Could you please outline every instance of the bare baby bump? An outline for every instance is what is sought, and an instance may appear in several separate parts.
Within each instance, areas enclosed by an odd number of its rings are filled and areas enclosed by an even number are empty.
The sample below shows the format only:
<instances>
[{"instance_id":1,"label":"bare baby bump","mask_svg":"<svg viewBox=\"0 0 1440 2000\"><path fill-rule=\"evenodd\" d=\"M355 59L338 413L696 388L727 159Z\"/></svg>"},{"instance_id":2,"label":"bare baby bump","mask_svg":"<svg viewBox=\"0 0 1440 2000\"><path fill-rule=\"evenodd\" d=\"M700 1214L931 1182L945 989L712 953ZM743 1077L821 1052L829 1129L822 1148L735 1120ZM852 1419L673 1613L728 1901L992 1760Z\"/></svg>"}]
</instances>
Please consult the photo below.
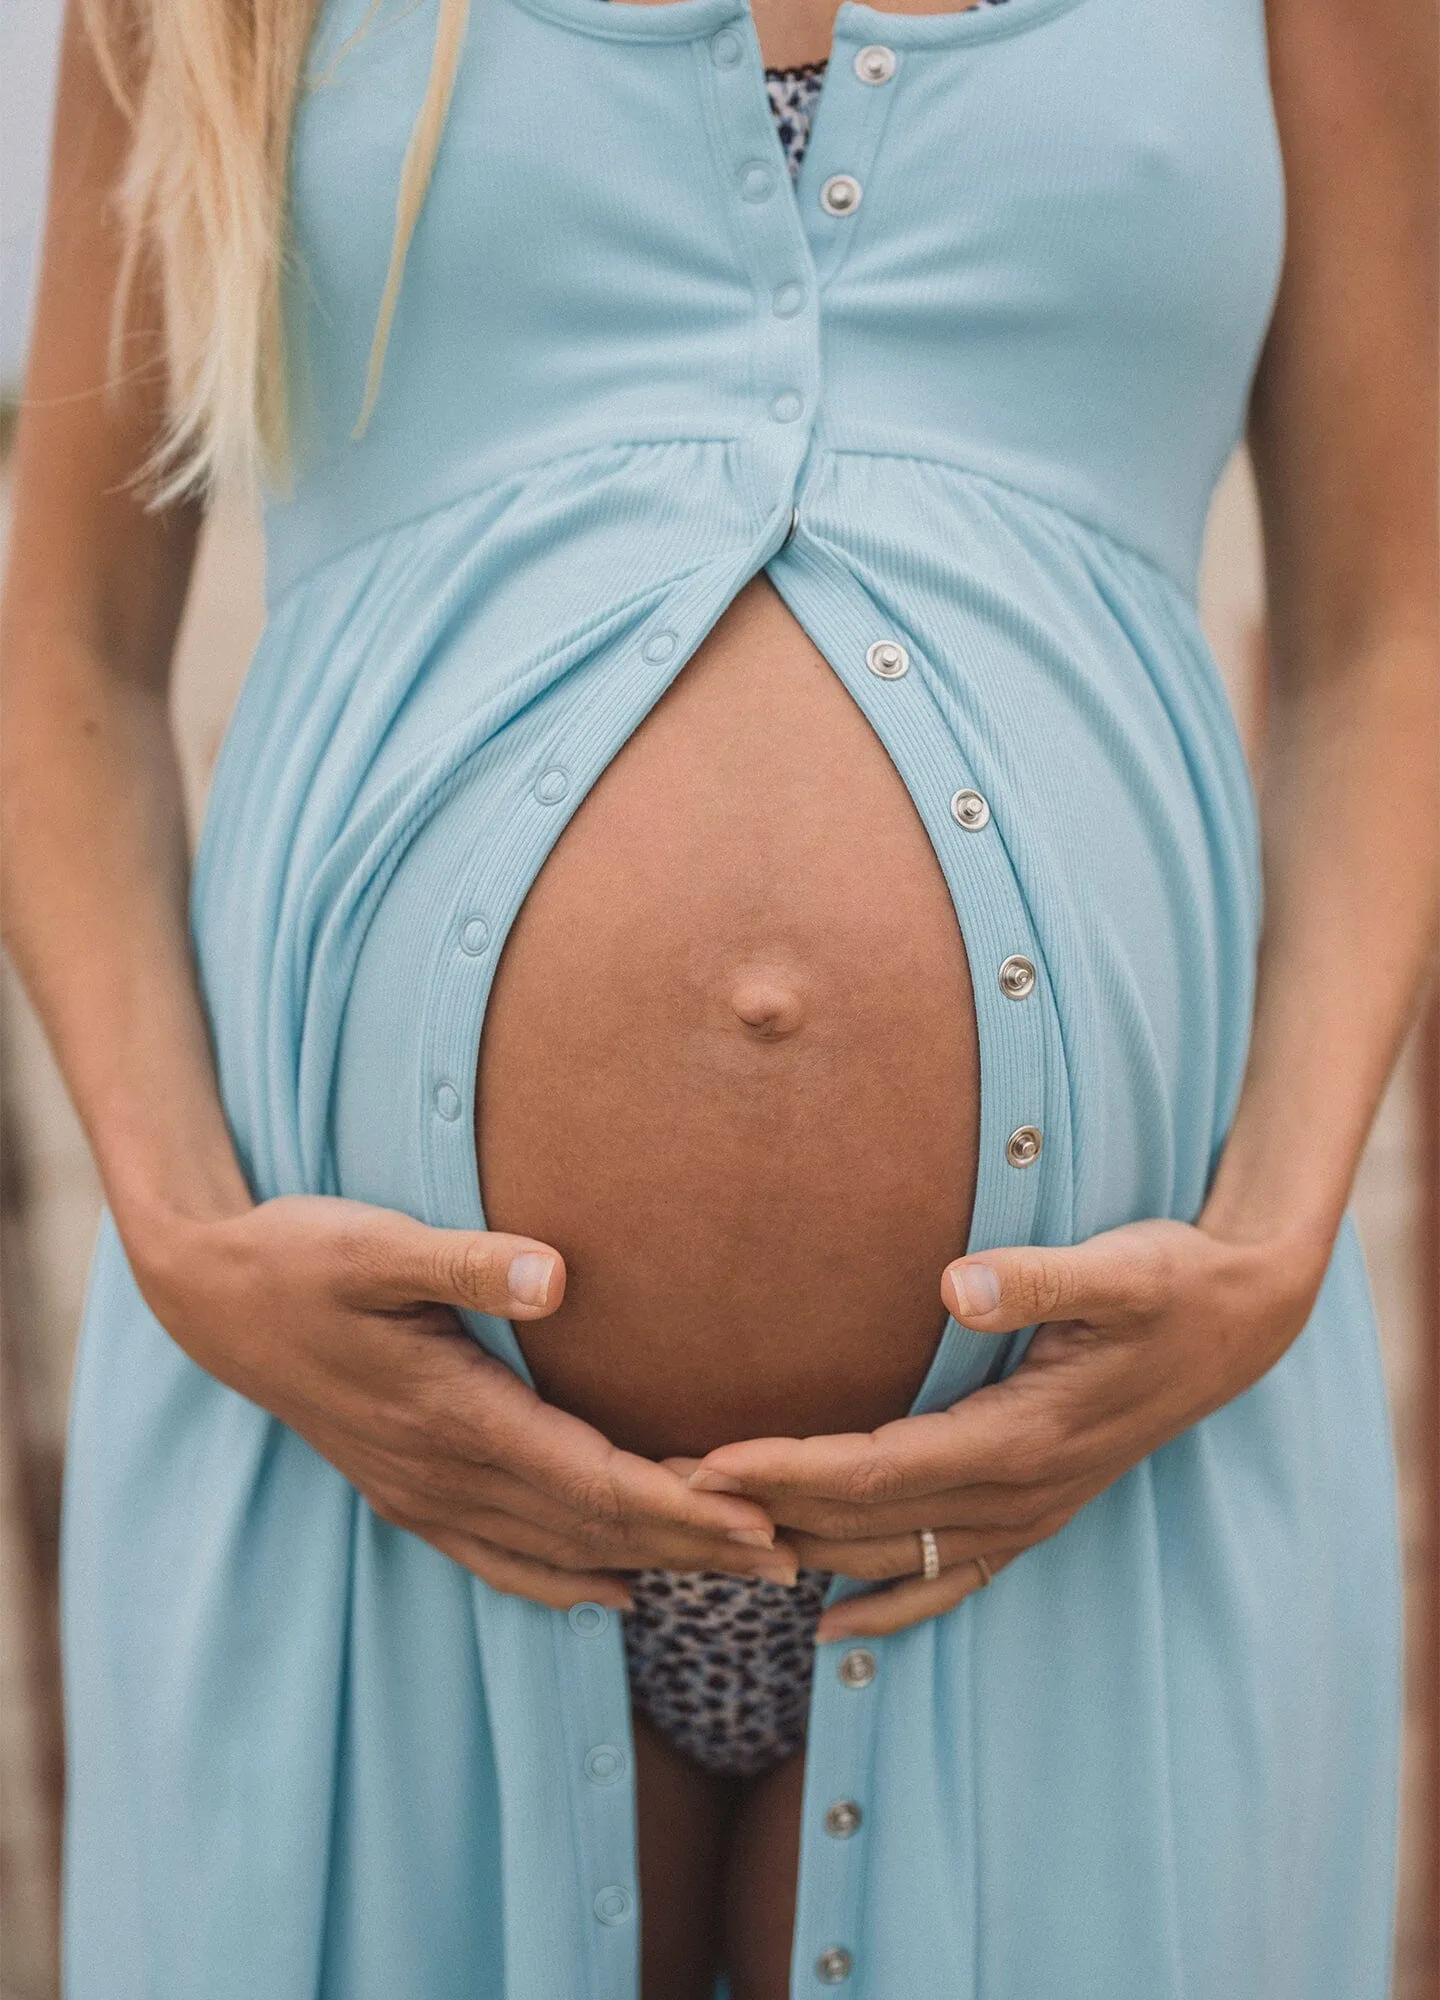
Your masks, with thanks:
<instances>
[{"instance_id":1,"label":"bare baby bump","mask_svg":"<svg viewBox=\"0 0 1440 2000\"><path fill-rule=\"evenodd\" d=\"M507 941L484 1022L475 1115L482 1198L489 1224L551 1241L568 1259L566 1300L553 1318L516 1327L541 1393L643 1454L699 1453L736 1437L862 1429L905 1412L923 1379L945 1319L937 1288L944 1264L964 1249L974 1192L979 1114L978 1053L967 959L946 883L904 785L859 709L763 575L750 582L583 803L534 883Z\"/></svg>"}]
</instances>

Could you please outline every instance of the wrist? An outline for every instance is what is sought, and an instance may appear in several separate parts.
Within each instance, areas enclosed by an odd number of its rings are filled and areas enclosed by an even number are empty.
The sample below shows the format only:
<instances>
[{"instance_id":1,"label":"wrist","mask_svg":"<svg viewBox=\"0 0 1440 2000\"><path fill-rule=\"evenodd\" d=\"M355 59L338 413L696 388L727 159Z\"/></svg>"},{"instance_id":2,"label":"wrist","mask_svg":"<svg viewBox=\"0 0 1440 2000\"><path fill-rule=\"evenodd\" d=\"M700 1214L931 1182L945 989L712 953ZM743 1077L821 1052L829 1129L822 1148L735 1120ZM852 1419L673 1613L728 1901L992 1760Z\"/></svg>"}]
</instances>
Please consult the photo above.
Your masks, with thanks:
<instances>
[{"instance_id":1,"label":"wrist","mask_svg":"<svg viewBox=\"0 0 1440 2000\"><path fill-rule=\"evenodd\" d=\"M191 1252L198 1237L210 1229L247 1213L256 1205L232 1150L226 1145L186 1161L184 1173L176 1173L172 1165L163 1173L147 1174L132 1162L127 1172L104 1175L107 1198L118 1232L143 1290L152 1282L163 1287L167 1276Z\"/></svg>"},{"instance_id":2,"label":"wrist","mask_svg":"<svg viewBox=\"0 0 1440 2000\"><path fill-rule=\"evenodd\" d=\"M1256 1281L1289 1298L1311 1302L1323 1279L1332 1252L1340 1218L1336 1213L1278 1215L1256 1202L1235 1199L1217 1185L1196 1219L1196 1228L1237 1255L1254 1272Z\"/></svg>"}]
</instances>

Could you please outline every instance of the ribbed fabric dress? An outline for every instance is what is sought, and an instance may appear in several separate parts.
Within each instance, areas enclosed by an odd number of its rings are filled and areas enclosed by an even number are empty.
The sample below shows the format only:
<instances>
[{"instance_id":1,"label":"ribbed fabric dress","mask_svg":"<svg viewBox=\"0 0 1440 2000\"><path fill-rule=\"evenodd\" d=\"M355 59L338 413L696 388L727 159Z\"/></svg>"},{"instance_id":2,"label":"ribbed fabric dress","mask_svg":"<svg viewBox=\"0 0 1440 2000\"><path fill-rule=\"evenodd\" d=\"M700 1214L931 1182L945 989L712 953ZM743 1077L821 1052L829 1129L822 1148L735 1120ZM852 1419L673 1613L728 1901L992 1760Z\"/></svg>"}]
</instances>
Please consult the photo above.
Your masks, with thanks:
<instances>
[{"instance_id":1,"label":"ribbed fabric dress","mask_svg":"<svg viewBox=\"0 0 1440 2000\"><path fill-rule=\"evenodd\" d=\"M481 1224L470 1104L486 994L509 923L568 816L743 583L762 567L860 705L902 774L962 912L975 985L983 1095L973 1245L1072 1241L1133 1217L1195 1215L1233 1111L1246 1048L1260 896L1252 789L1195 601L1202 528L1215 481L1236 441L1281 267L1284 195L1260 0L1031 0L919 18L844 1L810 142L793 188L773 129L752 18L738 0L478 0L369 432L352 442L405 144L429 72L435 5L390 5L336 61L367 0L327 0L293 147L293 324L305 459L293 493L268 506L268 620L220 761L194 887L194 927L229 1117L257 1192L341 1191L449 1225ZM1309 1327L1258 1386L1152 1456L957 1611L882 1642L821 1648L812 1696L792 1992L922 2000L1382 2000L1387 1988L1397 1727L1397 1553L1390 1443L1367 1280L1348 1221ZM417 1540L384 1525L299 1438L192 1366L147 1312L108 1222L93 1271L76 1388L65 1526L64 1624L71 1761L66 1940L70 2000L633 2000L639 1930L628 1709L619 1620L596 1605L558 1614L490 1591ZM958 1399L1022 1352L950 1326L916 1408ZM1040 969L1033 993L1007 998L995 970L1017 952ZM510 1326L476 1317L474 1336L520 1369ZM875 640L904 647L899 677L866 667Z\"/></svg>"}]
</instances>

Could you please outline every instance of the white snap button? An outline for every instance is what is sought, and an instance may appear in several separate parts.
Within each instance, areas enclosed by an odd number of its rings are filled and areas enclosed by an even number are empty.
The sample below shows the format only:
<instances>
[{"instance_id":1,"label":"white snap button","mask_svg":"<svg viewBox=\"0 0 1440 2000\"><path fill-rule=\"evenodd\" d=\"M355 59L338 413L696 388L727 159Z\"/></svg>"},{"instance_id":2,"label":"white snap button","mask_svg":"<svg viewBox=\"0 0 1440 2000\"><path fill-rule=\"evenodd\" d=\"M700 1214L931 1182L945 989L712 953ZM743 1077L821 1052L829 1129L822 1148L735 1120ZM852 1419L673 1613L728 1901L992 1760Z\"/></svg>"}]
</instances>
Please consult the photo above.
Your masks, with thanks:
<instances>
[{"instance_id":1,"label":"white snap button","mask_svg":"<svg viewBox=\"0 0 1440 2000\"><path fill-rule=\"evenodd\" d=\"M1016 1168L1028 1168L1039 1158L1043 1145L1043 1136L1038 1127L1027 1125L1016 1129L1007 1141L1006 1156L1009 1163Z\"/></svg>"},{"instance_id":2,"label":"white snap button","mask_svg":"<svg viewBox=\"0 0 1440 2000\"><path fill-rule=\"evenodd\" d=\"M1027 957L1014 955L1005 960L999 968L998 979L1001 990L1007 997L1017 1000L1025 998L1033 992L1036 984L1036 967Z\"/></svg>"},{"instance_id":3,"label":"white snap button","mask_svg":"<svg viewBox=\"0 0 1440 2000\"><path fill-rule=\"evenodd\" d=\"M768 164L761 162L751 162L742 169L739 176L739 185L742 196L747 202L758 203L767 200L774 191L776 184L776 174Z\"/></svg>"},{"instance_id":4,"label":"white snap button","mask_svg":"<svg viewBox=\"0 0 1440 2000\"><path fill-rule=\"evenodd\" d=\"M722 29L711 38L710 49L712 61L718 68L727 69L735 67L742 60L743 50L740 38L732 29Z\"/></svg>"},{"instance_id":5,"label":"white snap button","mask_svg":"<svg viewBox=\"0 0 1440 2000\"><path fill-rule=\"evenodd\" d=\"M626 1763L624 1753L614 1745L602 1744L589 1749L584 1760L584 1771L587 1778L596 1785L607 1786L616 1782L624 1774Z\"/></svg>"},{"instance_id":6,"label":"white snap button","mask_svg":"<svg viewBox=\"0 0 1440 2000\"><path fill-rule=\"evenodd\" d=\"M897 642L889 640L880 640L871 644L866 653L866 663L871 672L884 679L897 679L905 675L910 664L907 650Z\"/></svg>"},{"instance_id":7,"label":"white snap button","mask_svg":"<svg viewBox=\"0 0 1440 2000\"><path fill-rule=\"evenodd\" d=\"M827 1810L824 1817L824 1827L827 1834L838 1839L849 1838L858 1830L862 1822L862 1808L855 1802L848 1799L834 1802Z\"/></svg>"},{"instance_id":8,"label":"white snap button","mask_svg":"<svg viewBox=\"0 0 1440 2000\"><path fill-rule=\"evenodd\" d=\"M865 45L856 53L853 64L854 73L861 82L871 86L885 84L894 76L897 64L895 52L886 45Z\"/></svg>"},{"instance_id":9,"label":"white snap button","mask_svg":"<svg viewBox=\"0 0 1440 2000\"><path fill-rule=\"evenodd\" d=\"M878 1663L873 1652L864 1648L855 1648L845 1653L838 1663L837 1674L842 1684L853 1689L864 1689L873 1682L878 1672Z\"/></svg>"},{"instance_id":10,"label":"white snap button","mask_svg":"<svg viewBox=\"0 0 1440 2000\"><path fill-rule=\"evenodd\" d=\"M569 786L568 775L562 770L555 767L542 773L536 781L534 787L534 794L537 799L546 804L559 802L567 793Z\"/></svg>"},{"instance_id":11,"label":"white snap button","mask_svg":"<svg viewBox=\"0 0 1440 2000\"><path fill-rule=\"evenodd\" d=\"M991 816L988 802L978 791L963 789L954 794L951 801L951 812L956 821L967 830L978 830L987 825Z\"/></svg>"},{"instance_id":12,"label":"white snap button","mask_svg":"<svg viewBox=\"0 0 1440 2000\"><path fill-rule=\"evenodd\" d=\"M852 175L841 173L830 176L823 184L820 191L820 203L829 214L839 217L847 216L857 210L862 198L861 184Z\"/></svg>"},{"instance_id":13,"label":"white snap button","mask_svg":"<svg viewBox=\"0 0 1440 2000\"><path fill-rule=\"evenodd\" d=\"M816 1976L822 1984L834 1986L844 1983L850 1977L853 1967L853 1958L849 1951L839 1946L831 1946L821 1953L815 1963Z\"/></svg>"},{"instance_id":14,"label":"white snap button","mask_svg":"<svg viewBox=\"0 0 1440 2000\"><path fill-rule=\"evenodd\" d=\"M787 318L793 316L804 306L806 296L805 285L792 279L778 286L772 296L772 310L777 317Z\"/></svg>"},{"instance_id":15,"label":"white snap button","mask_svg":"<svg viewBox=\"0 0 1440 2000\"><path fill-rule=\"evenodd\" d=\"M583 1601L570 1608L567 1617L572 1630L582 1637L598 1636L606 1630L609 1620L609 1614L605 1607L593 1601Z\"/></svg>"},{"instance_id":16,"label":"white snap button","mask_svg":"<svg viewBox=\"0 0 1440 2000\"><path fill-rule=\"evenodd\" d=\"M628 1891L618 1885L612 1885L600 1890L595 1897L593 1904L594 1913L600 1923L609 1926L619 1925L629 1917L633 1906L633 1900Z\"/></svg>"},{"instance_id":17,"label":"white snap button","mask_svg":"<svg viewBox=\"0 0 1440 2000\"><path fill-rule=\"evenodd\" d=\"M433 1100L437 1114L448 1122L452 1122L459 1117L461 1109L461 1098L454 1086L447 1082L443 1082L436 1087Z\"/></svg>"},{"instance_id":18,"label":"white snap button","mask_svg":"<svg viewBox=\"0 0 1440 2000\"><path fill-rule=\"evenodd\" d=\"M478 956L484 953L488 945L490 937L490 928L486 920L477 916L465 920L460 931L460 943L462 951L471 956Z\"/></svg>"},{"instance_id":19,"label":"white snap button","mask_svg":"<svg viewBox=\"0 0 1440 2000\"><path fill-rule=\"evenodd\" d=\"M799 417L804 407L804 399L797 391L787 390L781 392L774 397L770 406L772 417L779 422L791 422Z\"/></svg>"},{"instance_id":20,"label":"white snap button","mask_svg":"<svg viewBox=\"0 0 1440 2000\"><path fill-rule=\"evenodd\" d=\"M665 629L651 634L642 645L642 656L648 663L662 663L672 657L678 644L678 636L673 630Z\"/></svg>"}]
</instances>

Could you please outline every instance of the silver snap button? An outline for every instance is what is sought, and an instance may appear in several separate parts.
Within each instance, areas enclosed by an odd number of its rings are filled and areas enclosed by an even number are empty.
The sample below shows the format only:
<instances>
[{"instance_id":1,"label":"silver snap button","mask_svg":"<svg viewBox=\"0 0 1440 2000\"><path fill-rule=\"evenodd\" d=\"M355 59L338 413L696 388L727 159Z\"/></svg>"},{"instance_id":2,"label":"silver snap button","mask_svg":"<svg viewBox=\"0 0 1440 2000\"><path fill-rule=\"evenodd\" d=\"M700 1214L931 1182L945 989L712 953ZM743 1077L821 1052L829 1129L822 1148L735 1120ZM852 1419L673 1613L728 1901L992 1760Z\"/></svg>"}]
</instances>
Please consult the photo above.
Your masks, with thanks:
<instances>
[{"instance_id":1,"label":"silver snap button","mask_svg":"<svg viewBox=\"0 0 1440 2000\"><path fill-rule=\"evenodd\" d=\"M567 1615L569 1625L578 1635L586 1637L597 1636L606 1630L609 1620L609 1614L605 1607L593 1601L584 1601L571 1607Z\"/></svg>"},{"instance_id":2,"label":"silver snap button","mask_svg":"<svg viewBox=\"0 0 1440 2000\"><path fill-rule=\"evenodd\" d=\"M1006 1145L1006 1156L1009 1163L1016 1168L1027 1168L1039 1158L1043 1145L1043 1136L1038 1127L1027 1125L1016 1129L1010 1136Z\"/></svg>"},{"instance_id":3,"label":"silver snap button","mask_svg":"<svg viewBox=\"0 0 1440 2000\"><path fill-rule=\"evenodd\" d=\"M742 169L739 176L739 185L742 196L747 202L758 203L767 200L774 191L776 184L776 174L768 164L761 162L751 162Z\"/></svg>"},{"instance_id":4,"label":"silver snap button","mask_svg":"<svg viewBox=\"0 0 1440 2000\"><path fill-rule=\"evenodd\" d=\"M860 1689L872 1684L878 1671L878 1663L873 1652L864 1648L856 1648L845 1653L838 1663L837 1674L842 1684L853 1689Z\"/></svg>"},{"instance_id":5,"label":"silver snap button","mask_svg":"<svg viewBox=\"0 0 1440 2000\"><path fill-rule=\"evenodd\" d=\"M954 794L951 801L951 812L954 819L967 830L978 830L987 825L990 819L990 809L987 801L978 791L963 789Z\"/></svg>"},{"instance_id":6,"label":"silver snap button","mask_svg":"<svg viewBox=\"0 0 1440 2000\"><path fill-rule=\"evenodd\" d=\"M861 184L852 175L841 173L830 176L823 184L820 191L820 203L829 214L839 217L847 216L857 210L862 198Z\"/></svg>"},{"instance_id":7,"label":"silver snap button","mask_svg":"<svg viewBox=\"0 0 1440 2000\"><path fill-rule=\"evenodd\" d=\"M842 1946L832 1946L821 1953L815 1962L815 1974L822 1984L834 1986L844 1983L850 1977L853 1967L852 1954Z\"/></svg>"},{"instance_id":8,"label":"silver snap button","mask_svg":"<svg viewBox=\"0 0 1440 2000\"><path fill-rule=\"evenodd\" d=\"M627 1890L617 1884L600 1889L593 1901L594 1913L599 1922L607 1926L615 1926L624 1922L630 1915L633 1905L633 1899Z\"/></svg>"},{"instance_id":9,"label":"silver snap button","mask_svg":"<svg viewBox=\"0 0 1440 2000\"><path fill-rule=\"evenodd\" d=\"M897 64L895 52L887 46L875 44L862 47L855 55L853 65L855 75L862 83L873 86L886 83L894 76Z\"/></svg>"},{"instance_id":10,"label":"silver snap button","mask_svg":"<svg viewBox=\"0 0 1440 2000\"><path fill-rule=\"evenodd\" d=\"M850 1838L862 1824L862 1810L856 1802L848 1800L834 1802L827 1810L824 1817L824 1827L827 1834L838 1839Z\"/></svg>"},{"instance_id":11,"label":"silver snap button","mask_svg":"<svg viewBox=\"0 0 1440 2000\"><path fill-rule=\"evenodd\" d=\"M798 509L792 507L790 514L786 532L782 545L787 545L793 537L797 529L799 520Z\"/></svg>"},{"instance_id":12,"label":"silver snap button","mask_svg":"<svg viewBox=\"0 0 1440 2000\"><path fill-rule=\"evenodd\" d=\"M567 793L569 786L568 775L562 769L552 768L542 773L536 781L534 787L534 795L540 801L547 804L559 802Z\"/></svg>"},{"instance_id":13,"label":"silver snap button","mask_svg":"<svg viewBox=\"0 0 1440 2000\"><path fill-rule=\"evenodd\" d=\"M607 1786L616 1782L624 1774L626 1762L624 1754L617 1746L603 1744L594 1747L587 1753L584 1762L584 1771L588 1780L596 1785Z\"/></svg>"},{"instance_id":14,"label":"silver snap button","mask_svg":"<svg viewBox=\"0 0 1440 2000\"><path fill-rule=\"evenodd\" d=\"M866 663L871 672L884 679L898 679L908 671L910 661L906 650L898 641L880 640L871 644L866 651Z\"/></svg>"},{"instance_id":15,"label":"silver snap button","mask_svg":"<svg viewBox=\"0 0 1440 2000\"><path fill-rule=\"evenodd\" d=\"M1017 1000L1025 998L1033 992L1036 984L1036 967L1027 957L1014 955L1007 958L999 968L998 979L1001 990L1007 997Z\"/></svg>"},{"instance_id":16,"label":"silver snap button","mask_svg":"<svg viewBox=\"0 0 1440 2000\"><path fill-rule=\"evenodd\" d=\"M648 663L662 663L672 657L678 644L678 636L673 630L665 629L651 634L642 645L642 656Z\"/></svg>"},{"instance_id":17,"label":"silver snap button","mask_svg":"<svg viewBox=\"0 0 1440 2000\"><path fill-rule=\"evenodd\" d=\"M488 922L481 917L475 916L464 921L459 934L461 950L469 956L478 956L484 953L490 940L490 928Z\"/></svg>"},{"instance_id":18,"label":"silver snap button","mask_svg":"<svg viewBox=\"0 0 1440 2000\"><path fill-rule=\"evenodd\" d=\"M733 68L742 60L743 48L739 36L732 30L722 29L711 38L710 47L711 58L715 66L724 69Z\"/></svg>"},{"instance_id":19,"label":"silver snap button","mask_svg":"<svg viewBox=\"0 0 1440 2000\"><path fill-rule=\"evenodd\" d=\"M788 318L800 311L805 302L806 294L804 285L798 281L790 280L778 286L772 296L772 310L777 317Z\"/></svg>"},{"instance_id":20,"label":"silver snap button","mask_svg":"<svg viewBox=\"0 0 1440 2000\"><path fill-rule=\"evenodd\" d=\"M804 398L795 390L785 390L776 395L770 406L773 418L780 422L791 422L799 417L804 407Z\"/></svg>"}]
</instances>

